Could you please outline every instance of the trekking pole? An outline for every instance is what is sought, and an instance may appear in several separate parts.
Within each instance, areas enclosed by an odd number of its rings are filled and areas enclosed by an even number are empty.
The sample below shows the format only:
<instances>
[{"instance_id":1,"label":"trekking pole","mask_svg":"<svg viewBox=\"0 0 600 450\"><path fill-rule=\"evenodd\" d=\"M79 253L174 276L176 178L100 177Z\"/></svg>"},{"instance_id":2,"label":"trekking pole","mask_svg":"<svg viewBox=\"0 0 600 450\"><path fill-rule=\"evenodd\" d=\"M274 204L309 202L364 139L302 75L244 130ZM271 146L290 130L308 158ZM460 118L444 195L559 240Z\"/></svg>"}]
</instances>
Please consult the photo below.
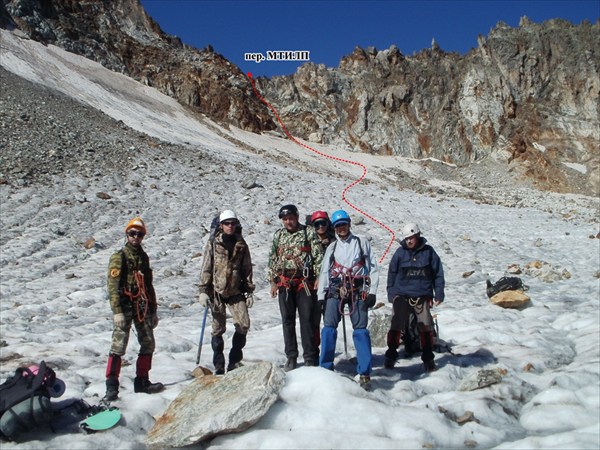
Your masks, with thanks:
<instances>
[{"instance_id":1,"label":"trekking pole","mask_svg":"<svg viewBox=\"0 0 600 450\"><path fill-rule=\"evenodd\" d=\"M208 304L207 306L205 306L203 317L201 330L199 344L196 359L196 365L199 365L201 354L204 334L207 317L208 308Z\"/></svg>"},{"instance_id":2,"label":"trekking pole","mask_svg":"<svg viewBox=\"0 0 600 450\"><path fill-rule=\"evenodd\" d=\"M342 321L343 335L344 345L344 349L345 357L347 357L347 339L346 334L345 315L344 313L345 309L345 303L343 303L342 308L342 318L341 316Z\"/></svg>"}]
</instances>

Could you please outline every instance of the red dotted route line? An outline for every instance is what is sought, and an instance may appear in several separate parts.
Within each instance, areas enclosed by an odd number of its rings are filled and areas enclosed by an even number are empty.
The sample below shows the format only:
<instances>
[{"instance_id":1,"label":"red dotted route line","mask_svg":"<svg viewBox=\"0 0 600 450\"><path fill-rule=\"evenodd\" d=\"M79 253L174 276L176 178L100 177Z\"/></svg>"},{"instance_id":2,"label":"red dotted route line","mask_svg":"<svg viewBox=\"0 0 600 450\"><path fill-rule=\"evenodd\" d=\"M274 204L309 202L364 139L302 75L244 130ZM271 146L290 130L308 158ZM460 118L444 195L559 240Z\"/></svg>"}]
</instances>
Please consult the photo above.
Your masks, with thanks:
<instances>
[{"instance_id":1,"label":"red dotted route line","mask_svg":"<svg viewBox=\"0 0 600 450\"><path fill-rule=\"evenodd\" d=\"M326 158L360 167L362 170L362 175L356 180L345 187L342 192L342 200L357 212L371 220L389 232L391 235L390 241L379 261L380 265L384 259L394 242L395 238L395 234L393 230L380 221L351 203L346 197L347 191L361 182L366 177L367 169L365 165L354 161L341 158L324 153L313 148L298 140L291 135L283 123L275 108L262 97L256 88L252 73L248 72L248 76L252 85L253 90L259 99L261 101L272 111L284 132L288 138L298 145L301 146L318 155Z\"/></svg>"}]
</instances>

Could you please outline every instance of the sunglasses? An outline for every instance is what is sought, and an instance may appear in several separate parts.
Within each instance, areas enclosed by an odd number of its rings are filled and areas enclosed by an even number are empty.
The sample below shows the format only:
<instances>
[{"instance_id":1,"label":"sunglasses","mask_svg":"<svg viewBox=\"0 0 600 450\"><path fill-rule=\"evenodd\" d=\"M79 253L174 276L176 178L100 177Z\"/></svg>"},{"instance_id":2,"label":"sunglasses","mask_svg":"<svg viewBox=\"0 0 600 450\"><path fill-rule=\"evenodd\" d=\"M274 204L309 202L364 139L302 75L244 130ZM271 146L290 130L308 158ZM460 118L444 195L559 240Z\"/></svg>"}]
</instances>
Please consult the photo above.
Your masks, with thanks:
<instances>
[{"instance_id":1,"label":"sunglasses","mask_svg":"<svg viewBox=\"0 0 600 450\"><path fill-rule=\"evenodd\" d=\"M339 222L334 225L334 228L338 228L340 227L347 226L348 224L348 222Z\"/></svg>"},{"instance_id":2,"label":"sunglasses","mask_svg":"<svg viewBox=\"0 0 600 450\"><path fill-rule=\"evenodd\" d=\"M239 222L237 221L225 221L220 223L223 225L226 226L235 226L239 224Z\"/></svg>"},{"instance_id":3,"label":"sunglasses","mask_svg":"<svg viewBox=\"0 0 600 450\"><path fill-rule=\"evenodd\" d=\"M286 216L290 215L294 215L294 216L298 213L294 210L290 209L284 209L279 212L279 218L282 219Z\"/></svg>"},{"instance_id":4,"label":"sunglasses","mask_svg":"<svg viewBox=\"0 0 600 450\"><path fill-rule=\"evenodd\" d=\"M318 221L314 222L314 227L317 228L323 227L327 227L328 223L327 221L321 220L322 221Z\"/></svg>"},{"instance_id":5,"label":"sunglasses","mask_svg":"<svg viewBox=\"0 0 600 450\"><path fill-rule=\"evenodd\" d=\"M136 237L143 238L145 235L145 233L138 231L130 231L126 234L131 237Z\"/></svg>"}]
</instances>

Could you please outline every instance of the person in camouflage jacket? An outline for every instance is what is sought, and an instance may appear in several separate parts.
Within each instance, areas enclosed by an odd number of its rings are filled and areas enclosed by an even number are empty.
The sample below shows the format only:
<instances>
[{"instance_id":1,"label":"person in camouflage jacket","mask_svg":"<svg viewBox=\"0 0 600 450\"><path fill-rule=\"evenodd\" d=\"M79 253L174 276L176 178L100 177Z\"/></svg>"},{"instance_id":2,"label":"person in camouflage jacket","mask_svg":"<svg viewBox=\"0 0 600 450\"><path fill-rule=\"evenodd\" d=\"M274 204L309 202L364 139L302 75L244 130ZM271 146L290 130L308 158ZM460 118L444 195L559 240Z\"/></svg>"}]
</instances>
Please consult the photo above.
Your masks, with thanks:
<instances>
[{"instance_id":1,"label":"person in camouflage jacket","mask_svg":"<svg viewBox=\"0 0 600 450\"><path fill-rule=\"evenodd\" d=\"M315 319L320 314L315 293L317 282L316 276L319 272L323 257L323 248L313 228L300 224L298 211L295 205L284 205L278 213L284 227L275 232L269 256L268 270L272 297L278 296L279 305L282 321L285 350L287 359L284 368L287 372L297 367L298 349L296 333L296 310L299 317L304 362L306 366L318 366L319 350L319 328Z\"/></svg>"},{"instance_id":2,"label":"person in camouflage jacket","mask_svg":"<svg viewBox=\"0 0 600 450\"><path fill-rule=\"evenodd\" d=\"M240 223L234 211L225 209L219 216L219 226L213 238L206 243L200 278L200 289L199 300L202 305L210 307L213 320L211 345L213 350L213 362L216 374L223 374L225 370L224 344L223 335L226 330L226 306L229 310L233 319L235 330L232 340L232 347L229 354L228 372L233 370L241 365L246 338L250 325L248 309L253 303L253 293L255 286L252 281L253 275L252 263L248 245L242 236Z\"/></svg>"},{"instance_id":3,"label":"person in camouflage jacket","mask_svg":"<svg viewBox=\"0 0 600 450\"><path fill-rule=\"evenodd\" d=\"M158 323L156 295L153 285L153 277L148 256L143 249L141 244L147 230L143 221L140 217L130 220L125 230L127 242L123 248L112 255L109 262L107 282L107 290L113 317L113 326L112 341L106 371L106 401L118 399L119 377L121 366L121 358L126 353L132 323L135 327L140 348L136 364L136 377L134 381L134 392L154 393L162 391L164 387L162 383L150 383L149 376L155 345L153 330Z\"/></svg>"}]
</instances>

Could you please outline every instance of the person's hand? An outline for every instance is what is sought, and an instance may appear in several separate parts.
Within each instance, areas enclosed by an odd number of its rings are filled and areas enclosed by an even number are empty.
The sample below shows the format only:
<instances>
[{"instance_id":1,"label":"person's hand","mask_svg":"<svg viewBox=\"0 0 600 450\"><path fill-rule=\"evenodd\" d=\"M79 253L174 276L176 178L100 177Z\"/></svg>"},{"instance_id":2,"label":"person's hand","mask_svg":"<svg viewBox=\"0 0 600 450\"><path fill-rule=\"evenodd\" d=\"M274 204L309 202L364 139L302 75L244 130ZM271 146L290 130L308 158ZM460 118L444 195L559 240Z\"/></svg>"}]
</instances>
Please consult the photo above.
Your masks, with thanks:
<instances>
[{"instance_id":1,"label":"person's hand","mask_svg":"<svg viewBox=\"0 0 600 450\"><path fill-rule=\"evenodd\" d=\"M443 301L439 300L430 299L428 303L430 303L427 305L431 308L439 305Z\"/></svg>"},{"instance_id":2,"label":"person's hand","mask_svg":"<svg viewBox=\"0 0 600 450\"><path fill-rule=\"evenodd\" d=\"M276 284L272 284L274 285L271 285L271 289L270 294L271 292L271 297L276 297L278 289L277 285Z\"/></svg>"},{"instance_id":3,"label":"person's hand","mask_svg":"<svg viewBox=\"0 0 600 450\"><path fill-rule=\"evenodd\" d=\"M366 304L367 308L371 308L375 305L376 301L376 295L374 294L368 294L366 300Z\"/></svg>"},{"instance_id":4,"label":"person's hand","mask_svg":"<svg viewBox=\"0 0 600 450\"><path fill-rule=\"evenodd\" d=\"M247 293L246 296L246 302L247 308L251 308L253 306L254 302L254 297L252 293Z\"/></svg>"},{"instance_id":5,"label":"person's hand","mask_svg":"<svg viewBox=\"0 0 600 450\"><path fill-rule=\"evenodd\" d=\"M322 314L324 315L325 313L325 306L326 302L323 298L323 300L318 300L318 306L321 313Z\"/></svg>"},{"instance_id":6,"label":"person's hand","mask_svg":"<svg viewBox=\"0 0 600 450\"><path fill-rule=\"evenodd\" d=\"M150 319L150 321L152 329L155 329L157 326L159 322L159 318L158 318L157 314L153 314Z\"/></svg>"},{"instance_id":7,"label":"person's hand","mask_svg":"<svg viewBox=\"0 0 600 450\"><path fill-rule=\"evenodd\" d=\"M209 296L205 293L200 293L198 299L198 300L201 305L201 306L206 307L208 304L210 300Z\"/></svg>"},{"instance_id":8,"label":"person's hand","mask_svg":"<svg viewBox=\"0 0 600 450\"><path fill-rule=\"evenodd\" d=\"M126 326L126 322L125 315L122 313L118 313L113 315L113 323L116 328L118 328L122 329Z\"/></svg>"}]
</instances>

